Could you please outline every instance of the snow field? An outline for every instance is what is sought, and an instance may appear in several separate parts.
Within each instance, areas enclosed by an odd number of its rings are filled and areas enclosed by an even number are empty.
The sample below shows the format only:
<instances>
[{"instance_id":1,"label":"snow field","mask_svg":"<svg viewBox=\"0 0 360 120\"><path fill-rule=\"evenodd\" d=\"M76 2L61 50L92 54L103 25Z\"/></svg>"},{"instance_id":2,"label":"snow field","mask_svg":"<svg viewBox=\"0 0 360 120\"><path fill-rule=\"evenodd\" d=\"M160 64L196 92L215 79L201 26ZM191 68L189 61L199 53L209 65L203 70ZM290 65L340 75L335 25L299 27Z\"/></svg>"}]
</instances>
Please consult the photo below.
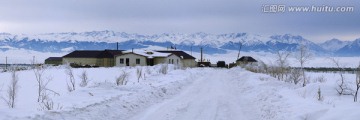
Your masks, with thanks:
<instances>
[{"instance_id":1,"label":"snow field","mask_svg":"<svg viewBox=\"0 0 360 120\"><path fill-rule=\"evenodd\" d=\"M129 120L145 120L149 119L166 120L182 120L186 119L199 120L211 119L220 120L303 120L357 120L360 111L359 102L353 102L353 96L347 95L339 96L336 91L337 81L341 77L336 73L306 73L310 80L306 87L278 80L268 75L250 72L238 67L230 69L202 68L197 68L182 70L169 65L169 73L165 75L158 72L162 65L151 67L115 68L101 68L73 69L78 85L81 80L77 77L82 71L86 70L91 81L87 87L81 87L77 86L75 91L68 92L66 86L67 78L64 67L54 67L46 69L44 76L54 78L49 84L49 88L60 93L60 96L51 96L56 104L62 108L49 111L39 111L39 106L36 100L36 85L33 71L19 71L20 86L17 104L14 109L9 109L1 100L0 113L0 119L8 120L17 119L51 119L55 120L62 119L81 120L79 119ZM119 75L123 69L130 73L129 82L123 86L116 86L115 79ZM0 73L2 86L1 96L5 95L7 85L10 80L10 73ZM348 84L351 89L355 90L355 74L345 73L344 75ZM142 68L146 75L145 79L141 78L139 83L137 82L136 73L137 68ZM317 98L317 92L320 87L323 98L320 102ZM320 82L316 79L323 76L325 80Z\"/></svg>"},{"instance_id":2,"label":"snow field","mask_svg":"<svg viewBox=\"0 0 360 120\"><path fill-rule=\"evenodd\" d=\"M187 120L185 119L200 120L212 119L219 120L287 120L289 119L296 120L311 119L309 120L323 118L327 110L332 109L332 104L326 101L326 96L324 101L318 101L316 95L318 87L314 87L321 83L312 81L308 86L304 88L298 85L294 85L291 83L285 83L267 75L249 72L240 68L234 68L229 70L225 69L212 69L210 74L202 78L198 79L192 84L178 95L172 98L165 100L162 103L156 104L134 116L131 120L144 120L148 119L167 120ZM329 92L324 91L324 96L327 95L337 98L336 91L330 86L334 86L332 81L329 87L323 89ZM352 103L351 98L349 98L347 103ZM330 92L336 92L331 95Z\"/></svg>"},{"instance_id":3,"label":"snow field","mask_svg":"<svg viewBox=\"0 0 360 120\"><path fill-rule=\"evenodd\" d=\"M89 117L92 119L101 118L101 113L109 117L109 108L103 111L99 111L104 102L110 104L114 101L112 104L118 104L119 107L123 107L125 112L120 112L117 116L124 115L121 117L126 117L129 113L134 112L142 107L147 105L148 101L154 101L162 99L168 95L174 94L181 89L185 84L189 84L196 76L193 74L199 74L198 71L190 69L188 70L175 69L175 66L169 65L169 73L165 75L159 73L160 65L152 67L116 68L101 68L73 69L76 81L76 90L72 92L68 92L66 84L68 80L64 67L55 67L46 69L44 73L44 78L52 78L51 82L48 84L48 88L58 92L61 96L51 95L54 102L55 110L44 112L39 109L39 104L37 101L37 91L34 73L32 70L17 72L19 77L19 84L20 86L15 109L9 109L3 101L0 101L0 119L22 119L27 118L34 119L59 119L53 116L62 116L61 112L72 114L74 115L68 115L72 120L77 118L73 116L79 116L78 119L85 119L77 112L73 111L92 111L94 115ZM123 86L116 86L115 82L115 78L119 76L122 70L126 70L130 74L127 85ZM0 85L4 85L0 95L5 97L7 85L10 80L10 73L0 73L1 78ZM80 79L77 77L85 70L88 74L90 81L89 85L86 87L79 87ZM141 78L139 84L136 75L136 68L142 68L145 75L145 79Z\"/></svg>"}]
</instances>

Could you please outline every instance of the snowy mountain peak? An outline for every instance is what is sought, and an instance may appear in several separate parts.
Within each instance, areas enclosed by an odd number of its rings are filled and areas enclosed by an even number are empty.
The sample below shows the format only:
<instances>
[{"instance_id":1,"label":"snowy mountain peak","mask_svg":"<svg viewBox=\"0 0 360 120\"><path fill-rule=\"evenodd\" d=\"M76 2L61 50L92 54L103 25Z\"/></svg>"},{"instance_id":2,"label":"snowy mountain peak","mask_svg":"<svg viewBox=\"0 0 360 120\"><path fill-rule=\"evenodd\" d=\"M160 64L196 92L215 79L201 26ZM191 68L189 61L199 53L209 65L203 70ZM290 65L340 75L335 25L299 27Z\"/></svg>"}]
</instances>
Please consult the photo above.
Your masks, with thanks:
<instances>
[{"instance_id":1,"label":"snowy mountain peak","mask_svg":"<svg viewBox=\"0 0 360 120\"><path fill-rule=\"evenodd\" d=\"M312 42L307 40L301 36L299 35L283 34L285 35L278 35L270 36L272 42L278 42L290 44L295 44L299 43L306 44L312 43Z\"/></svg>"},{"instance_id":2,"label":"snowy mountain peak","mask_svg":"<svg viewBox=\"0 0 360 120\"><path fill-rule=\"evenodd\" d=\"M83 49L113 49L116 44L113 43L119 42L121 49L141 48L145 48L149 46L157 46L164 47L175 46L179 49L186 50L198 49L203 46L210 53L225 53L229 50L238 50L241 42L243 51L255 51L274 52L274 50L281 50L296 51L300 44L306 45L309 49L320 54L335 53L341 49L341 54L353 50L356 48L360 47L360 39L353 42L342 41L337 39L333 39L318 45L306 39L299 35L286 34L269 36L270 37L255 34L243 33L238 33L212 34L201 32L188 34L178 33L166 33L150 35L145 35L134 33L116 32L109 30L103 30L105 31L74 32L52 33L29 35L19 34L21 35L15 35L7 33L0 33L0 46L9 46L13 48L18 48L49 52L57 52L66 50L69 48L82 50ZM3 48L0 48L0 50L7 50L7 47ZM354 54L358 54L355 51Z\"/></svg>"},{"instance_id":3,"label":"snowy mountain peak","mask_svg":"<svg viewBox=\"0 0 360 120\"><path fill-rule=\"evenodd\" d=\"M357 44L355 45L360 46L360 39L356 39L354 42L354 44Z\"/></svg>"},{"instance_id":4,"label":"snowy mountain peak","mask_svg":"<svg viewBox=\"0 0 360 120\"><path fill-rule=\"evenodd\" d=\"M0 32L1 37L3 35L12 35L10 33Z\"/></svg>"},{"instance_id":5,"label":"snowy mountain peak","mask_svg":"<svg viewBox=\"0 0 360 120\"><path fill-rule=\"evenodd\" d=\"M327 41L324 41L326 42L320 44L320 46L326 50L331 51L336 51L351 43L352 42L346 41L342 41L338 39L335 38Z\"/></svg>"}]
</instances>

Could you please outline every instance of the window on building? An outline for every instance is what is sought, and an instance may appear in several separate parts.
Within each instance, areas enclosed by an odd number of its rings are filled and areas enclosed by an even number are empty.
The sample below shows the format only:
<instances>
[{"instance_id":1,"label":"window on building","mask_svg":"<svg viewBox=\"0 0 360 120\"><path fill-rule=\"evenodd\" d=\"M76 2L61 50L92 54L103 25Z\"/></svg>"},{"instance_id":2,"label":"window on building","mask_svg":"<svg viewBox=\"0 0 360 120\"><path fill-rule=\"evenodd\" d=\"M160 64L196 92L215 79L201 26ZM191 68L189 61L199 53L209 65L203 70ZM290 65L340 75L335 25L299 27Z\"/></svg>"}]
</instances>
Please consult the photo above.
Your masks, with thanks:
<instances>
[{"instance_id":1,"label":"window on building","mask_svg":"<svg viewBox=\"0 0 360 120\"><path fill-rule=\"evenodd\" d=\"M140 59L138 57L136 60L136 64L140 64Z\"/></svg>"},{"instance_id":2,"label":"window on building","mask_svg":"<svg viewBox=\"0 0 360 120\"><path fill-rule=\"evenodd\" d=\"M179 64L179 59L177 59L177 64Z\"/></svg>"},{"instance_id":3,"label":"window on building","mask_svg":"<svg viewBox=\"0 0 360 120\"><path fill-rule=\"evenodd\" d=\"M171 59L169 59L168 63L170 64L171 63Z\"/></svg>"},{"instance_id":4,"label":"window on building","mask_svg":"<svg viewBox=\"0 0 360 120\"><path fill-rule=\"evenodd\" d=\"M122 58L120 58L120 64L124 64L124 59Z\"/></svg>"},{"instance_id":5,"label":"window on building","mask_svg":"<svg viewBox=\"0 0 360 120\"><path fill-rule=\"evenodd\" d=\"M174 64L174 59L172 59L172 64Z\"/></svg>"}]
</instances>

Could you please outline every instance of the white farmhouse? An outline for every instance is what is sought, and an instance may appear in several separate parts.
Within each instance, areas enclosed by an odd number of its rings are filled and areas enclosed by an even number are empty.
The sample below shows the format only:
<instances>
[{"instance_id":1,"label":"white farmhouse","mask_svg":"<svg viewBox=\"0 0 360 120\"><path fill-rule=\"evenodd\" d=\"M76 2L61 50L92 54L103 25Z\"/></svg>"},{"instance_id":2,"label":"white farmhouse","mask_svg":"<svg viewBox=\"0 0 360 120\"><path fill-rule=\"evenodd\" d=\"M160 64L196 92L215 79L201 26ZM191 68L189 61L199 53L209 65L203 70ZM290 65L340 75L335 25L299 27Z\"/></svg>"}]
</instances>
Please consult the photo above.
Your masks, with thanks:
<instances>
[{"instance_id":1,"label":"white farmhouse","mask_svg":"<svg viewBox=\"0 0 360 120\"><path fill-rule=\"evenodd\" d=\"M180 57L180 59L179 64L180 64L184 67L195 67L197 66L197 62L195 60L196 58L190 55L183 51L179 50L164 50L160 51L161 50L155 52L166 53L170 53L175 55L179 57ZM174 63L175 65L175 63L171 61L173 65ZM170 61L169 62L170 64Z\"/></svg>"},{"instance_id":2,"label":"white farmhouse","mask_svg":"<svg viewBox=\"0 0 360 120\"><path fill-rule=\"evenodd\" d=\"M158 64L172 64L184 66L183 59L181 56L175 55L177 54L162 52L146 50L139 50L137 51L124 51L123 54L122 54L115 56L115 65L118 66L122 67L123 66L150 66Z\"/></svg>"}]
</instances>

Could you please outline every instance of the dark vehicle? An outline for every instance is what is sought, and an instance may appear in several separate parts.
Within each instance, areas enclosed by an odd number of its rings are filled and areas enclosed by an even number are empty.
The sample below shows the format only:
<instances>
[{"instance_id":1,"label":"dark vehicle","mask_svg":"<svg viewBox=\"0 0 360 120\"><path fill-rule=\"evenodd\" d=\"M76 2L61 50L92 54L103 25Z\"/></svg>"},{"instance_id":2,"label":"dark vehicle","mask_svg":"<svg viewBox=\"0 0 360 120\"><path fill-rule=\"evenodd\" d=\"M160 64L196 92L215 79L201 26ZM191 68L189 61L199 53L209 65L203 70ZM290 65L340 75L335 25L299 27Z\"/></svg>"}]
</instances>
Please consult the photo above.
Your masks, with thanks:
<instances>
[{"instance_id":1,"label":"dark vehicle","mask_svg":"<svg viewBox=\"0 0 360 120\"><path fill-rule=\"evenodd\" d=\"M225 61L218 61L217 63L217 67L226 67L226 65Z\"/></svg>"}]
</instances>

